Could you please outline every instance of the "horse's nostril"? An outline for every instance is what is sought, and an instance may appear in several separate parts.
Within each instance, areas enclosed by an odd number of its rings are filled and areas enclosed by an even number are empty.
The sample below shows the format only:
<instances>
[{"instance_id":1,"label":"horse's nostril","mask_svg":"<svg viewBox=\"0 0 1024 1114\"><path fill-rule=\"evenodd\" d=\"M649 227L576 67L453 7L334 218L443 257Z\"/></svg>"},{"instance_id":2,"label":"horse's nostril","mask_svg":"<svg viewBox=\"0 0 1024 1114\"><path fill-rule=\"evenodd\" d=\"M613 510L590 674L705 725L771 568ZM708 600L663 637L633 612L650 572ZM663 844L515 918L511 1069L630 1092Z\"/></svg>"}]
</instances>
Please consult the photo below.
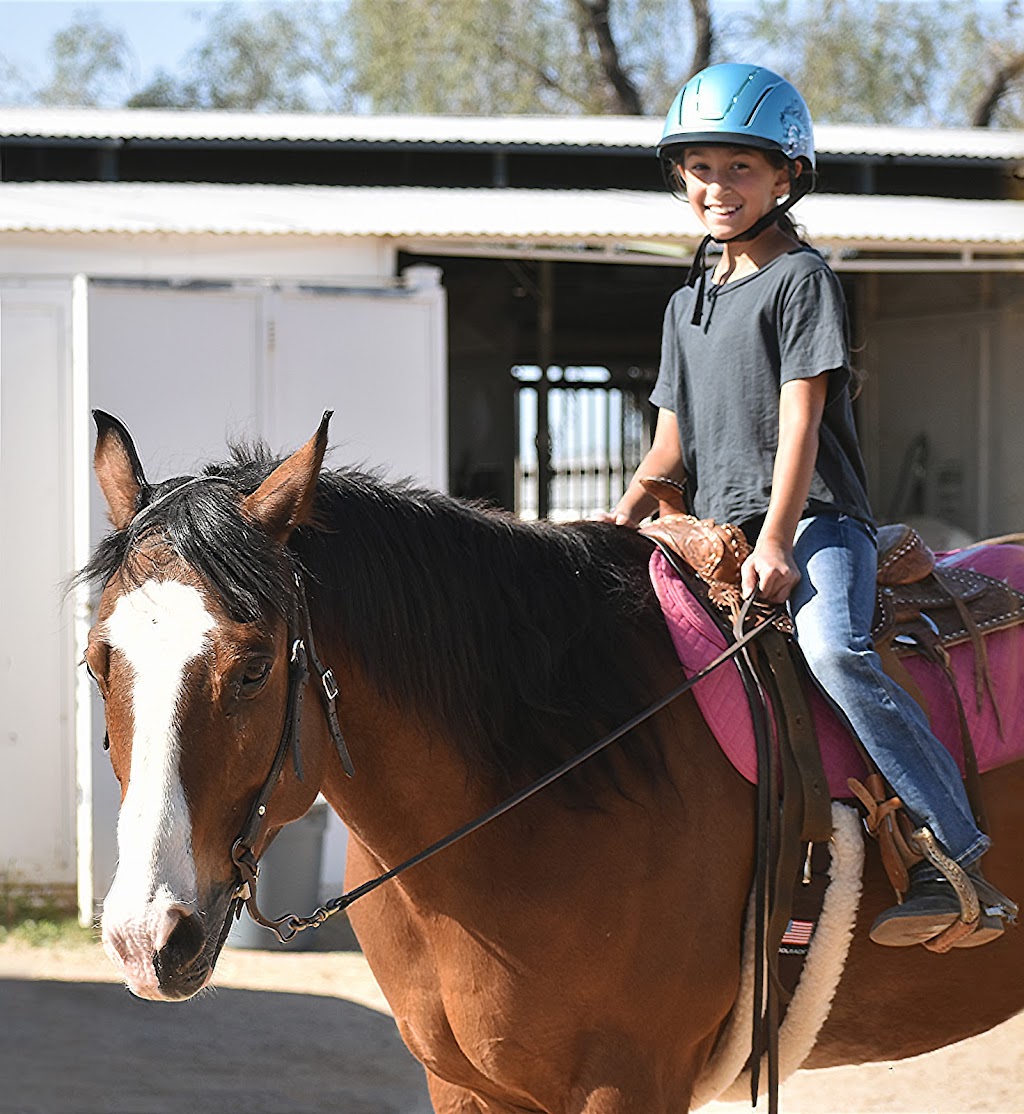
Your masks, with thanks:
<instances>
[{"instance_id":1,"label":"horse's nostril","mask_svg":"<svg viewBox=\"0 0 1024 1114\"><path fill-rule=\"evenodd\" d=\"M159 980L163 983L165 979L174 977L193 963L202 953L205 942L205 934L199 917L191 914L184 914L180 918L171 933L166 943L156 954L154 961L155 969Z\"/></svg>"}]
</instances>

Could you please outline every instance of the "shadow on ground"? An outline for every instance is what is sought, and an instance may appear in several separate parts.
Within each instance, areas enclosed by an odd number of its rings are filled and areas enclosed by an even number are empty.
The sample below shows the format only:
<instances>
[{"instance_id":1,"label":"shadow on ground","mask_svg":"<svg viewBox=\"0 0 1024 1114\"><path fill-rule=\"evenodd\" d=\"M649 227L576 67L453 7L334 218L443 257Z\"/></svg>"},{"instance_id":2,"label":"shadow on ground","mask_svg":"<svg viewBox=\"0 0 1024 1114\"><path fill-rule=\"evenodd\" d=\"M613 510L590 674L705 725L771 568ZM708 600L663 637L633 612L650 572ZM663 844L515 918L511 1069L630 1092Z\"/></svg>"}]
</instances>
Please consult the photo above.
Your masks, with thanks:
<instances>
[{"instance_id":1,"label":"shadow on ground","mask_svg":"<svg viewBox=\"0 0 1024 1114\"><path fill-rule=\"evenodd\" d=\"M400 1041L391 1018L342 999L273 992L223 989L183 1004L160 1004L141 1001L116 985L2 979L0 983L0 1113L5 1114L297 1114L327 1110L347 1114L429 1114L423 1072Z\"/></svg>"}]
</instances>

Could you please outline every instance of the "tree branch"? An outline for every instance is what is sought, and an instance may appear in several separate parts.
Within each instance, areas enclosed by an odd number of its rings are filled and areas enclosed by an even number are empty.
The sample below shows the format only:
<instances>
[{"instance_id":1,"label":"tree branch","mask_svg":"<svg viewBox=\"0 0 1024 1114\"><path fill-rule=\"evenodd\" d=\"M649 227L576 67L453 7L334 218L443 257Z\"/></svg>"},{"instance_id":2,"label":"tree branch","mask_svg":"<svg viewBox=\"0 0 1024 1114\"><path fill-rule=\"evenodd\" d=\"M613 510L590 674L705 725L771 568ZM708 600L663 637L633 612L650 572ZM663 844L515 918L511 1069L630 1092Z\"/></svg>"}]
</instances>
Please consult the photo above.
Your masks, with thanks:
<instances>
[{"instance_id":1,"label":"tree branch","mask_svg":"<svg viewBox=\"0 0 1024 1114\"><path fill-rule=\"evenodd\" d=\"M709 0L690 0L693 17L695 38L695 45L688 79L707 67L710 63L713 44L713 28Z\"/></svg>"},{"instance_id":2,"label":"tree branch","mask_svg":"<svg viewBox=\"0 0 1024 1114\"><path fill-rule=\"evenodd\" d=\"M978 104L971 118L971 126L986 127L991 126L996 109L1014 81L1024 73L1024 51L1010 57L995 73Z\"/></svg>"},{"instance_id":3,"label":"tree branch","mask_svg":"<svg viewBox=\"0 0 1024 1114\"><path fill-rule=\"evenodd\" d=\"M609 17L610 0L576 0L577 7L584 16L597 44L602 71L614 95L615 106L622 115L643 115L643 107L639 91L622 66L618 48L611 31Z\"/></svg>"}]
</instances>

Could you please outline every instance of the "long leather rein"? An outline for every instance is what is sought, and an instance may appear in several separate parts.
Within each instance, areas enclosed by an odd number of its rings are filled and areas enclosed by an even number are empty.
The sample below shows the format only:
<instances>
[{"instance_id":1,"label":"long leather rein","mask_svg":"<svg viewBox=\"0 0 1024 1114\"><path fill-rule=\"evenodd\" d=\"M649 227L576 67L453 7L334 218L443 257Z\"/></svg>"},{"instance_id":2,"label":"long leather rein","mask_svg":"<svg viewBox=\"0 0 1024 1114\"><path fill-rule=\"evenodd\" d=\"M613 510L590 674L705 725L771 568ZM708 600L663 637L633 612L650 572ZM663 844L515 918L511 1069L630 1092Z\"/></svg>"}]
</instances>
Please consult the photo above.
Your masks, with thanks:
<instances>
[{"instance_id":1,"label":"long leather rein","mask_svg":"<svg viewBox=\"0 0 1024 1114\"><path fill-rule=\"evenodd\" d=\"M755 597L747 598L736 623L737 639L705 667L687 679L596 742L519 791L401 863L357 887L325 902L307 917L289 913L275 919L264 916L257 904L259 865L254 850L259 843L267 823L267 808L290 751L297 777L303 778L300 747L302 701L311 663L319 681L318 688L330 732L347 776L354 776L354 768L339 725L336 708L339 691L333 672L322 664L316 652L302 574L294 573L296 589L294 608L289 622L291 655L285 723L270 772L254 802L241 834L232 846L231 856L239 874L239 883L232 896L234 916L240 916L243 905L256 922L274 932L281 942L287 942L303 930L320 927L327 919L416 865L426 861L504 814L571 772L650 718L725 663L737 656L748 644L775 622L772 614L749 629L744 629Z\"/></svg>"}]
</instances>

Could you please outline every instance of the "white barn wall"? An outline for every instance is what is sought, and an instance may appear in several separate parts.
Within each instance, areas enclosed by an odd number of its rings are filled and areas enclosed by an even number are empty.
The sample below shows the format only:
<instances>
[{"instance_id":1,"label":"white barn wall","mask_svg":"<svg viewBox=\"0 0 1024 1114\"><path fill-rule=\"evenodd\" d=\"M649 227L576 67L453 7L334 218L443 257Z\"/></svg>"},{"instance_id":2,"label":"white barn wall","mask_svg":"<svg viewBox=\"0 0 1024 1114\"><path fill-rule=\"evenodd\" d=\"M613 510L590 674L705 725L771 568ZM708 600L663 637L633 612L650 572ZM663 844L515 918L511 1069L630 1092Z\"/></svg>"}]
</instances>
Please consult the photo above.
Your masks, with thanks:
<instances>
[{"instance_id":1,"label":"white barn wall","mask_svg":"<svg viewBox=\"0 0 1024 1114\"><path fill-rule=\"evenodd\" d=\"M85 436L88 408L99 407L117 414L135 434L146 471L155 480L225 457L228 437L262 436L278 451L306 441L326 408L337 411L331 430L334 463L363 463L444 488L447 484L446 307L437 271L416 267L404 284L393 279L394 252L385 241L313 244L301 237L166 237L64 236L0 236L0 522L0 615L6 649L0 652L0 873L27 883L71 890L78 878L82 918L91 917L114 871L118 789L102 747L102 707L73 665L81 655L70 607L62 604L63 582L107 527L102 499L91 476L91 428ZM345 830L332 818L325 850L324 886L341 885ZM31 547L9 524L31 522ZM72 289L78 298L75 343L72 339ZM76 391L72 350L79 351ZM76 872L76 789L79 858Z\"/></svg>"},{"instance_id":2,"label":"white barn wall","mask_svg":"<svg viewBox=\"0 0 1024 1114\"><path fill-rule=\"evenodd\" d=\"M865 303L869 305L862 349L854 354L868 372L861 403L872 493L878 515L906 517L907 507L892 506L912 439L922 434L928 438L928 457L923 482L926 516L937 531L932 544L944 545L942 523L975 538L1024 530L1024 442L1020 435L1024 413L1024 400L1019 371L1024 331L1024 307L1019 276L935 275L913 281L904 276L867 276L870 287Z\"/></svg>"},{"instance_id":3,"label":"white barn wall","mask_svg":"<svg viewBox=\"0 0 1024 1114\"><path fill-rule=\"evenodd\" d=\"M394 275L396 249L387 241L379 238L336 240L297 235L149 234L0 232L0 274L15 276L62 276L79 273L93 277L194 279L211 278L253 279L280 278L299 279L319 277L336 282L350 280L380 281Z\"/></svg>"},{"instance_id":4,"label":"white barn wall","mask_svg":"<svg viewBox=\"0 0 1024 1114\"><path fill-rule=\"evenodd\" d=\"M995 316L992 326L991 358L993 382L992 414L993 418L991 451L993 462L992 503L993 513L991 528L994 533L1024 532L1024 391L1022 387L1021 364L1024 347L1024 295L1015 304L1002 307Z\"/></svg>"}]
</instances>

